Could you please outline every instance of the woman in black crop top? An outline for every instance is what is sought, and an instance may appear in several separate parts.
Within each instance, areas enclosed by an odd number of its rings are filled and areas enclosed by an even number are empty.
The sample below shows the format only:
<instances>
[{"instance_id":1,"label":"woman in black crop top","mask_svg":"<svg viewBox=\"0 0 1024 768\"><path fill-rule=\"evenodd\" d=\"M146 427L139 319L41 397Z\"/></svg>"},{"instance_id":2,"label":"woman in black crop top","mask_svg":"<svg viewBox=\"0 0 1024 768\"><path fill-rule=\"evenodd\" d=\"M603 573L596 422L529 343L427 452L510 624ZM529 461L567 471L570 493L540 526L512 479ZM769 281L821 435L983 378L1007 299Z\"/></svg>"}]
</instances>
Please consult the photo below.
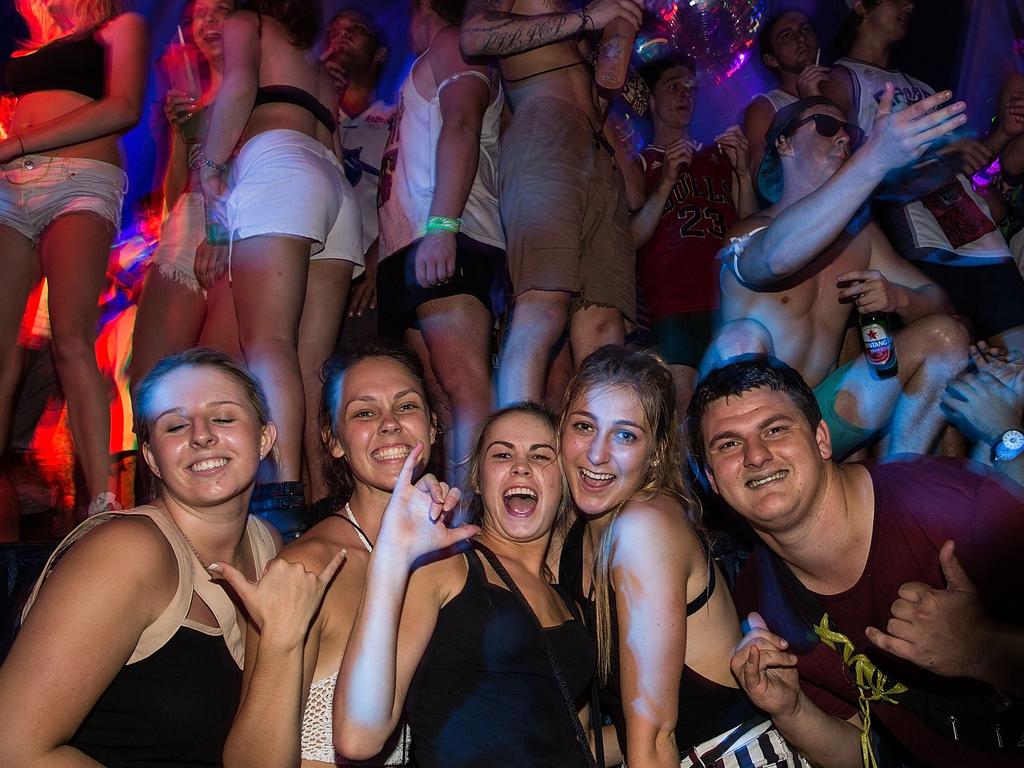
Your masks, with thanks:
<instances>
[{"instance_id":1,"label":"woman in black crop top","mask_svg":"<svg viewBox=\"0 0 1024 768\"><path fill-rule=\"evenodd\" d=\"M247 621L258 627L264 639L298 643L323 592L323 583L341 563L338 556L317 580L299 566L272 561L278 545L265 524L246 513L260 459L273 448L274 432L266 402L252 376L223 354L201 349L183 352L159 362L139 387L139 435L143 456L162 485L153 505L95 516L78 527L59 547L34 592L20 632L0 672L0 753L4 767L102 764L111 767L221 766L225 738L238 706ZM234 592L211 580L211 573L229 576ZM245 597L249 619L233 601L233 592ZM265 572L257 588L250 584Z\"/></svg>"},{"instance_id":2,"label":"woman in black crop top","mask_svg":"<svg viewBox=\"0 0 1024 768\"><path fill-rule=\"evenodd\" d=\"M252 511L265 515L287 535L304 530L303 451L315 461L320 440L312 410L305 412L320 390L316 372L335 347L351 277L363 258L359 210L339 162L340 146L335 119L337 94L329 77L312 63L309 49L317 35L313 0L249 0L224 23L225 68L223 84L215 104L200 169L207 204L222 212L232 242L229 272L242 354L262 382L279 423L279 452L276 482L256 489Z\"/></svg>"},{"instance_id":3,"label":"woman in black crop top","mask_svg":"<svg viewBox=\"0 0 1024 768\"><path fill-rule=\"evenodd\" d=\"M573 605L551 584L544 564L552 528L563 506L563 480L556 457L554 419L539 406L524 404L498 411L486 421L473 456L470 477L481 506L480 525L448 528L445 521L459 494L429 477L409 485L421 449L410 453L385 514L369 563L362 603L341 665L334 702L334 743L344 757L360 759L377 753L405 710L412 734L413 764L422 768L519 767L575 768L594 764L577 713L587 698L593 665L593 647ZM565 688L559 686L546 646L557 664ZM476 533L472 546L453 547Z\"/></svg>"},{"instance_id":4,"label":"woman in black crop top","mask_svg":"<svg viewBox=\"0 0 1024 768\"><path fill-rule=\"evenodd\" d=\"M107 386L99 371L94 348L99 301L111 244L117 231L126 181L118 140L140 117L146 72L146 32L143 18L130 12L119 15L115 0L85 2L18 3L33 33L32 42L5 65L7 89L18 96L9 136L0 142L0 251L3 255L3 280L0 289L0 454L5 450L10 434L10 417L22 363L16 344L22 312L40 273L48 279L50 319L56 368L69 406L71 432L92 503L89 512L118 507L114 493L118 485L109 458L110 417Z\"/></svg>"},{"instance_id":5,"label":"woman in black crop top","mask_svg":"<svg viewBox=\"0 0 1024 768\"><path fill-rule=\"evenodd\" d=\"M202 334L202 344L239 357L236 328L230 306L230 288L217 272L218 265L226 272L227 249L215 229L208 232L199 174L198 155L209 128L210 114L223 74L222 26L225 17L236 8L234 0L190 0L184 13L195 49L208 66L209 77L203 81L200 70L170 78L171 86L165 95L164 112L170 129L165 173L162 186L165 216L161 226L159 242L146 274L134 327L130 377L134 383L142 380L156 361L170 353L196 345ZM164 60L169 68L181 68L180 59L174 59L170 48ZM192 95L179 89L192 81Z\"/></svg>"},{"instance_id":6,"label":"woman in black crop top","mask_svg":"<svg viewBox=\"0 0 1024 768\"><path fill-rule=\"evenodd\" d=\"M569 382L560 427L562 464L579 518L560 542L560 583L590 608L585 610L599 650L599 671L605 690L602 698L616 727L629 766L721 765L707 754L715 749L726 765L797 766L796 759L769 722L752 708L732 677L728 663L742 634L731 596L709 554L696 521L699 509L687 492L680 472L684 461L677 430L674 386L670 372L654 354L604 346L585 359Z\"/></svg>"}]
</instances>

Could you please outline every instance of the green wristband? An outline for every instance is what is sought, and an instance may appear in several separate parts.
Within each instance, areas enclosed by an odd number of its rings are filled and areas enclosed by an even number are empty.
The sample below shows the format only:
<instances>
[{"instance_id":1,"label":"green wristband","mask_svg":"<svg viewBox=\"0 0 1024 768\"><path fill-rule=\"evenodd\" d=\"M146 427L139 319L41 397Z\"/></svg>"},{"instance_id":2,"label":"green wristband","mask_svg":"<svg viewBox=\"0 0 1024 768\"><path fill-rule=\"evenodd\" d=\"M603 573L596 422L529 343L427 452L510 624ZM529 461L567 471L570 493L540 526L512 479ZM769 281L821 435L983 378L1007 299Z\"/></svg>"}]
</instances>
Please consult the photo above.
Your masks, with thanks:
<instances>
[{"instance_id":1,"label":"green wristband","mask_svg":"<svg viewBox=\"0 0 1024 768\"><path fill-rule=\"evenodd\" d=\"M441 216L429 216L425 226L425 233L428 234L439 231L445 231L453 233L458 233L461 228L461 219Z\"/></svg>"}]
</instances>

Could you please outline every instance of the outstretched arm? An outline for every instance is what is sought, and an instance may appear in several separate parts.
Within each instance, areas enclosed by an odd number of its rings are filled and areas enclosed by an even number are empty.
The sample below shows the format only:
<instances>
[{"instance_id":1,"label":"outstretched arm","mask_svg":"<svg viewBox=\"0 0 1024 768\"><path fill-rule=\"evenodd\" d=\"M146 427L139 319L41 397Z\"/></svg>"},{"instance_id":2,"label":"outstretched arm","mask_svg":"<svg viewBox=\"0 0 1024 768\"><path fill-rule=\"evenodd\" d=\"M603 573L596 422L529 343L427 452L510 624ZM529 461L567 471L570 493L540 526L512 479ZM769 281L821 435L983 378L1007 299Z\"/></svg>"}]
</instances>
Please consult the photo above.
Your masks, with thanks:
<instances>
[{"instance_id":1,"label":"outstretched arm","mask_svg":"<svg viewBox=\"0 0 1024 768\"><path fill-rule=\"evenodd\" d=\"M738 271L737 277L747 284L767 285L793 274L808 264L836 239L856 212L889 170L900 167L920 157L932 142L963 124L965 105L962 101L938 108L952 97L950 91L939 93L897 113L891 113L894 86L887 82L869 140L839 170L818 189L780 211L774 213L774 223L750 237L727 259Z\"/></svg>"},{"instance_id":2,"label":"outstretched arm","mask_svg":"<svg viewBox=\"0 0 1024 768\"><path fill-rule=\"evenodd\" d=\"M636 30L642 22L642 7L637 0L596 0L580 10L533 15L516 14L509 12L515 0L469 0L460 34L461 45L464 53L471 56L506 56L522 53L557 42L573 39L584 32L602 29L613 19L622 18L631 22Z\"/></svg>"},{"instance_id":3,"label":"outstretched arm","mask_svg":"<svg viewBox=\"0 0 1024 768\"><path fill-rule=\"evenodd\" d=\"M444 518L458 502L459 494L427 475L415 486L411 485L412 474L423 448L419 444L408 456L382 520L382 527L370 557L363 595L340 669L334 698L333 735L336 750L348 759L368 759L378 753L398 722L412 677L430 639L443 598L434 579L422 569L409 577L418 559L426 554L447 548L479 531L474 525L448 529Z\"/></svg>"}]
</instances>

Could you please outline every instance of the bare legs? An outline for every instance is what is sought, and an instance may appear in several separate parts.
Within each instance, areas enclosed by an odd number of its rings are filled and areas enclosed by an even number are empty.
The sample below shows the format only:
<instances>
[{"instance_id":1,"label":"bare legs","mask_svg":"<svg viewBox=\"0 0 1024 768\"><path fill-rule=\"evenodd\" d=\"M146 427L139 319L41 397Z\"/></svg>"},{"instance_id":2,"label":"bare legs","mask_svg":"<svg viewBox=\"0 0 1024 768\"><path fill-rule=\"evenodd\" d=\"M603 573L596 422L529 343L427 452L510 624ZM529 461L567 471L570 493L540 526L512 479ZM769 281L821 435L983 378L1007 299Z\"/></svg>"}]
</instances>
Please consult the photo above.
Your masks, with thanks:
<instances>
[{"instance_id":1,"label":"bare legs","mask_svg":"<svg viewBox=\"0 0 1024 768\"><path fill-rule=\"evenodd\" d=\"M276 448L279 481L300 481L302 443L305 415L305 401L298 352L298 335L307 282L310 241L304 238L273 235L262 235L235 242L232 256L232 288L241 348L246 364L263 386L278 433Z\"/></svg>"},{"instance_id":2,"label":"bare legs","mask_svg":"<svg viewBox=\"0 0 1024 768\"><path fill-rule=\"evenodd\" d=\"M143 379L157 361L165 356L193 346L200 337L206 310L206 300L201 291L192 289L160 272L157 265L149 267L140 299L135 324L130 375L133 388Z\"/></svg>"},{"instance_id":3,"label":"bare legs","mask_svg":"<svg viewBox=\"0 0 1024 768\"><path fill-rule=\"evenodd\" d=\"M569 316L571 294L560 291L530 290L517 297L511 324L503 349L498 378L498 405L502 407L521 400L542 401L550 356L568 323L573 356L577 363L597 348L606 344L623 344L624 331L619 311L608 307L590 306L580 309Z\"/></svg>"},{"instance_id":4,"label":"bare legs","mask_svg":"<svg viewBox=\"0 0 1024 768\"><path fill-rule=\"evenodd\" d=\"M324 259L310 262L298 337L298 355L304 391L306 410L303 442L309 481L309 499L314 502L325 496L328 490L322 470L321 455L321 438L317 424L317 414L322 387L319 371L336 346L346 304L354 266L351 261Z\"/></svg>"},{"instance_id":5,"label":"bare legs","mask_svg":"<svg viewBox=\"0 0 1024 768\"><path fill-rule=\"evenodd\" d=\"M466 472L477 430L490 411L492 402L490 368L491 314L481 302L470 295L458 295L426 302L416 309L434 373L451 409L451 432L446 444L447 481L452 485L465 488Z\"/></svg>"},{"instance_id":6,"label":"bare legs","mask_svg":"<svg viewBox=\"0 0 1024 768\"><path fill-rule=\"evenodd\" d=\"M97 367L95 350L98 298L103 286L113 233L111 224L93 212L66 214L51 222L42 234L39 249L43 273L48 278L50 316L55 364L66 397L70 427L90 497L95 498L100 492L117 490L111 471L109 452L110 408L108 387Z\"/></svg>"}]
</instances>

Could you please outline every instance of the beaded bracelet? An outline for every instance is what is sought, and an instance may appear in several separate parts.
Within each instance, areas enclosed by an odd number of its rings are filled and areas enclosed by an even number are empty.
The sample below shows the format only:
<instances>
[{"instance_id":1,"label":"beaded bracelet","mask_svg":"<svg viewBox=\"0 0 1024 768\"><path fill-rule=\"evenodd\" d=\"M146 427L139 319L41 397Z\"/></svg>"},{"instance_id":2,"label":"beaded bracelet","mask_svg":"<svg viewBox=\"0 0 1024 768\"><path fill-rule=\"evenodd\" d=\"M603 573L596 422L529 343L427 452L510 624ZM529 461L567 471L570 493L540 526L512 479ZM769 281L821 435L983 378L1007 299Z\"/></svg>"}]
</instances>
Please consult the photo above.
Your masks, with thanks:
<instances>
[{"instance_id":1,"label":"beaded bracelet","mask_svg":"<svg viewBox=\"0 0 1024 768\"><path fill-rule=\"evenodd\" d=\"M461 228L461 219L441 216L429 216L425 226L425 233L429 234L433 232L441 231L445 231L453 233L458 233Z\"/></svg>"},{"instance_id":2,"label":"beaded bracelet","mask_svg":"<svg viewBox=\"0 0 1024 768\"><path fill-rule=\"evenodd\" d=\"M209 168L219 171L224 171L226 168L226 164L218 164L211 160L201 151L197 157L201 164Z\"/></svg>"}]
</instances>

